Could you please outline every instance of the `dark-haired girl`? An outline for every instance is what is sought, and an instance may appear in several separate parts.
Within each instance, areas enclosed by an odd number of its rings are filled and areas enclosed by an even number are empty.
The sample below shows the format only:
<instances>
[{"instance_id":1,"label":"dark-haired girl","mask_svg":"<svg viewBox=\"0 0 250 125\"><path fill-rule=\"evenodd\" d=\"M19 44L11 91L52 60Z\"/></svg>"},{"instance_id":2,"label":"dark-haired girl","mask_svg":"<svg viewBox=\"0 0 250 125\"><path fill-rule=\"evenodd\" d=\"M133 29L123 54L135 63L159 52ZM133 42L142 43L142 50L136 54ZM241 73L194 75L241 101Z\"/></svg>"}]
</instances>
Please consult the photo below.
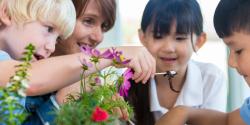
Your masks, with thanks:
<instances>
[{"instance_id":1,"label":"dark-haired girl","mask_svg":"<svg viewBox=\"0 0 250 125\"><path fill-rule=\"evenodd\" d=\"M139 32L140 41L156 59L156 72L174 71L178 73L172 78L165 77L164 75L157 75L145 84L137 84L132 81L132 85L129 91L129 96L125 99L134 106L135 116L135 121L136 125L153 125L162 115L175 106L182 105L191 106L196 108L217 109L215 110L225 111L226 105L226 81L222 73L214 64L198 62L190 59L193 52L197 51L202 47L206 40L206 35L203 31L203 21L201 11L199 5L196 0L150 0L147 4L144 11L141 24L141 28Z\"/></svg>"}]
</instances>

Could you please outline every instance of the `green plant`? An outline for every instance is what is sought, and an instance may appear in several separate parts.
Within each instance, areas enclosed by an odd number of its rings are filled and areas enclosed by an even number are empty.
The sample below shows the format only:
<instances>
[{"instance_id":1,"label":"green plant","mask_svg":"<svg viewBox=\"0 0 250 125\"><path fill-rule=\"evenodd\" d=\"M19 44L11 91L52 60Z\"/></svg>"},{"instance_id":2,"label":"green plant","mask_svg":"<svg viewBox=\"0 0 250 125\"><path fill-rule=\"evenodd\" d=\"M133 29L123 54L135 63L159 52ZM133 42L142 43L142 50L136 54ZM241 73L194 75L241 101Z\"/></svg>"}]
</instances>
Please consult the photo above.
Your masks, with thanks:
<instances>
[{"instance_id":1,"label":"green plant","mask_svg":"<svg viewBox=\"0 0 250 125\"><path fill-rule=\"evenodd\" d=\"M11 77L9 82L6 87L0 87L0 121L1 125L3 124L10 125L20 125L25 119L27 115L27 114L24 109L23 105L20 104L21 101L24 100L25 96L25 90L28 86L28 75L27 71L31 66L30 62L32 59L33 54L35 50L35 47L31 44L29 44L25 49L24 56L22 59L22 63L16 66L16 70L15 75Z\"/></svg>"},{"instance_id":2,"label":"green plant","mask_svg":"<svg viewBox=\"0 0 250 125\"><path fill-rule=\"evenodd\" d=\"M118 107L127 111L129 115L129 118L133 117L133 112L132 108L128 104L128 103L121 98L116 98L116 96L122 88L123 83L130 78L125 78L129 75L120 75L115 71L113 67L109 67L109 69L101 72L101 71L97 69L96 64L98 64L101 58L109 59L113 60L114 65L118 65L127 63L130 61L124 59L121 52L117 51L114 49L105 51L104 53L100 53L100 52L94 49L87 47L83 47L83 52L91 56L90 61L83 59L81 60L83 72L81 76L81 91L77 95L77 97L72 95L68 95L68 102L59 108L61 109L57 113L56 123L62 125L109 125L116 124L120 122L119 116L115 113L114 109ZM97 70L97 72L87 77L86 78L85 73L91 66L95 66ZM87 88L91 89L87 92Z\"/></svg>"}]
</instances>

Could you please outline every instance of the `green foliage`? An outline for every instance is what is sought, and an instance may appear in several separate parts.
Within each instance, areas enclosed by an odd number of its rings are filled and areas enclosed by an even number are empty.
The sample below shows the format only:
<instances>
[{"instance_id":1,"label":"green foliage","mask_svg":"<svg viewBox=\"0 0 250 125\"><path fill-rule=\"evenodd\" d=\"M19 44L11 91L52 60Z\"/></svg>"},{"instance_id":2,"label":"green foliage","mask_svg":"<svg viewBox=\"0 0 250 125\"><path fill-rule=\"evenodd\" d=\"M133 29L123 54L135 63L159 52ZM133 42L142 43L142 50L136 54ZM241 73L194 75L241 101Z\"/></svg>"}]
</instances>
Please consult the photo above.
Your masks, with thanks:
<instances>
[{"instance_id":1,"label":"green foliage","mask_svg":"<svg viewBox=\"0 0 250 125\"><path fill-rule=\"evenodd\" d=\"M20 104L20 100L24 99L26 95L25 94L25 90L28 86L28 75L27 71L31 66L30 62L32 59L33 54L35 50L34 46L30 43L25 49L24 56L22 59L22 63L16 66L16 70L15 75L11 77L9 82L6 87L0 87L0 122L1 124L12 125L20 125L25 119L27 115L27 114L24 109L24 107Z\"/></svg>"},{"instance_id":2,"label":"green foliage","mask_svg":"<svg viewBox=\"0 0 250 125\"><path fill-rule=\"evenodd\" d=\"M129 118L133 118L133 111L127 102L122 99L124 98L118 98L114 99L114 97L118 92L118 87L123 81L123 77L117 73L113 67L109 67L108 70L102 71L102 72L97 69L97 72L85 78L85 72L88 68L84 67L87 65L84 65L81 83L82 85L80 93L76 96L68 95L68 102L59 108L61 109L57 113L57 117L55 122L60 125L111 125L119 123L124 121L120 120L118 115L114 112L114 108L119 108L127 110L129 114ZM92 116L93 112L96 107L99 107L105 110L109 114L109 118L107 120L100 122L96 122L92 120ZM99 60L98 58L91 58L90 61L94 64L95 68ZM95 80L100 78L101 85ZM86 86L91 90L87 91Z\"/></svg>"}]
</instances>

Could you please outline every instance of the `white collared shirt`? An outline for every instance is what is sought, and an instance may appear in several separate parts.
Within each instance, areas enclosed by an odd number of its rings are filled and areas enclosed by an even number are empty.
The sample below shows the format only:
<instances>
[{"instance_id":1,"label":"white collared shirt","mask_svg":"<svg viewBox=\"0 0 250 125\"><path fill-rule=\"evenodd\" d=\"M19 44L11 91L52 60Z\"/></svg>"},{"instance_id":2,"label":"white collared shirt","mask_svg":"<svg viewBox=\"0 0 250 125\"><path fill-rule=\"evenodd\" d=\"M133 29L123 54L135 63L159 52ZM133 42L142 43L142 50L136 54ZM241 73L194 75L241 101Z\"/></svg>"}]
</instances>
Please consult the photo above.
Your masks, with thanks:
<instances>
[{"instance_id":1,"label":"white collared shirt","mask_svg":"<svg viewBox=\"0 0 250 125\"><path fill-rule=\"evenodd\" d=\"M200 108L213 109L225 112L226 108L227 92L227 87L226 80L222 72L217 67L212 64L193 61L191 60L188 65L187 73L185 82L181 91L174 106L182 105L191 106L196 108ZM161 106L158 99L155 79L151 79L150 84L150 112L154 112L154 116L157 121L161 116L167 112L169 110Z\"/></svg>"}]
</instances>

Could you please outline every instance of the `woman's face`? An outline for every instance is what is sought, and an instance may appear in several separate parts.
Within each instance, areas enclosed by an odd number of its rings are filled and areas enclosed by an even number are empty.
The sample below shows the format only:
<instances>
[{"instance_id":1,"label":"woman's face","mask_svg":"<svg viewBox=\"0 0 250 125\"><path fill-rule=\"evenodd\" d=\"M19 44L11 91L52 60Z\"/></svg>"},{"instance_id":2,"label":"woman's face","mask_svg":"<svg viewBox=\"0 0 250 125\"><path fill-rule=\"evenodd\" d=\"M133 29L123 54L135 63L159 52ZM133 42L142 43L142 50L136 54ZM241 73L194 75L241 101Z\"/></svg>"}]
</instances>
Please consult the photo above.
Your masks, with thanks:
<instances>
[{"instance_id":1,"label":"woman's face","mask_svg":"<svg viewBox=\"0 0 250 125\"><path fill-rule=\"evenodd\" d=\"M91 46L92 47L96 47L103 39L103 35L105 31L106 33L105 27L103 27L104 20L103 16L100 11L100 10L95 2L96 1L90 0L83 15L82 15L76 19L76 25L73 34L67 39L63 41L58 42L56 46L56 49L55 54L59 55L68 54L72 54L80 51L80 46L85 45Z\"/></svg>"}]
</instances>

